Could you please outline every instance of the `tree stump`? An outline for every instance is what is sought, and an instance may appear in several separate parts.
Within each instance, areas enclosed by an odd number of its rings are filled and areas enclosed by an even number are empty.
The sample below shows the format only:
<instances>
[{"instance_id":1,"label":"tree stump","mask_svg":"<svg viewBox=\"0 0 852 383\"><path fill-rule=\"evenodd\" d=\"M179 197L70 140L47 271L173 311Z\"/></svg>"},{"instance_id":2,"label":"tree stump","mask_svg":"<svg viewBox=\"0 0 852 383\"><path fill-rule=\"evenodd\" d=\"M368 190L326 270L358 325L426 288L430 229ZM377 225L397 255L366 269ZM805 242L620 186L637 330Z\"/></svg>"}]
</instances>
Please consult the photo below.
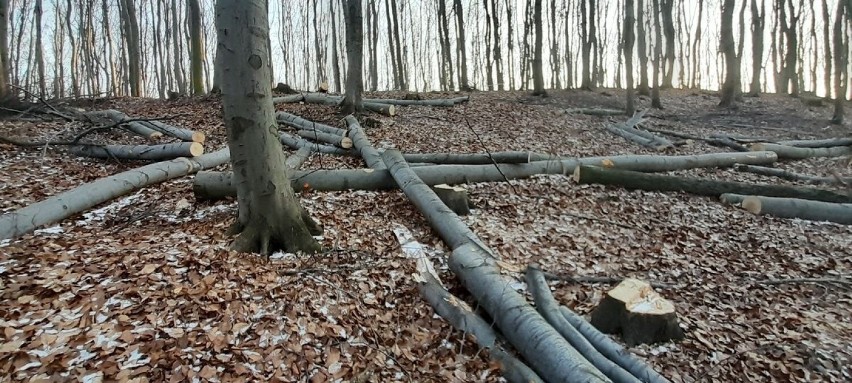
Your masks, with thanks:
<instances>
[{"instance_id":1,"label":"tree stump","mask_svg":"<svg viewBox=\"0 0 852 383\"><path fill-rule=\"evenodd\" d=\"M470 211L468 194L466 189L460 187L456 187L445 184L441 184L433 187L433 189L437 196L454 212L458 215L463 216L468 215Z\"/></svg>"},{"instance_id":2,"label":"tree stump","mask_svg":"<svg viewBox=\"0 0 852 383\"><path fill-rule=\"evenodd\" d=\"M672 303L661 296L646 282L629 278L624 280L608 293L591 315L591 324L601 331L607 333L618 333L629 346L683 339L684 335L678 324L678 320Z\"/></svg>"},{"instance_id":3,"label":"tree stump","mask_svg":"<svg viewBox=\"0 0 852 383\"><path fill-rule=\"evenodd\" d=\"M321 82L318 87L318 88L317 92L322 93L328 93L329 89L329 84L326 82Z\"/></svg>"}]
</instances>

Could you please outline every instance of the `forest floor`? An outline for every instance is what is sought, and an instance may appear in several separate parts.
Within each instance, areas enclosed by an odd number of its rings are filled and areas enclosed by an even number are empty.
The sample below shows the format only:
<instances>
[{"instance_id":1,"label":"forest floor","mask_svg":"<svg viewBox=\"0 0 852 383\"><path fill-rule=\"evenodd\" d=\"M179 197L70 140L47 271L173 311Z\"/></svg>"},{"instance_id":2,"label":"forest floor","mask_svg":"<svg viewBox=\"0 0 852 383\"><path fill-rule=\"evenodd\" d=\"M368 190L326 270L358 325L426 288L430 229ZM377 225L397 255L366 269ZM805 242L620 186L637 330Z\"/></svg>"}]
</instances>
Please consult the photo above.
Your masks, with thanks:
<instances>
[{"instance_id":1,"label":"forest floor","mask_svg":"<svg viewBox=\"0 0 852 383\"><path fill-rule=\"evenodd\" d=\"M329 251L315 256L276 254L269 259L229 251L227 229L236 214L235 201L194 201L191 176L149 187L15 240L0 243L0 381L100 380L175 381L330 381L391 382L501 381L499 372L474 342L455 331L420 298L416 289L414 263L403 254L392 230L403 225L428 247L449 290L473 303L446 266L447 249L401 191L304 192L302 202L325 229L322 242ZM507 262L521 270L533 261L549 272L583 276L633 277L673 285L658 291L674 302L687 338L681 341L630 348L675 382L794 381L851 381L852 372L852 292L849 285L801 283L764 284L765 279L850 277L852 270L852 226L757 216L707 197L575 184L568 176L541 176L524 180L467 185L476 209L462 220ZM522 92L474 92L469 103L451 108L407 107L366 131L377 147L389 142L405 152L471 152L524 150L574 156L660 153L627 142L602 129L609 118L564 113L568 107L622 107L623 91L553 91L548 99L531 98ZM784 96L748 97L737 110L717 110L718 97L709 92L673 90L663 92L664 111L650 110L650 126L707 136L715 132L775 139L847 137L852 129L828 125L832 107L806 106L800 100ZM0 143L0 212L4 214L86 182L141 165L137 163L76 158L57 147L26 149ZM129 99L77 101L76 106L89 110L115 108L131 116L176 116L173 124L206 132L208 153L223 145L226 139L217 98L168 101ZM557 301L587 315L612 285L552 282ZM40 140L82 129L77 123L1 121L0 134ZM777 164L782 168L817 175L852 175L849 159L813 159ZM726 169L698 169L671 173L754 182L792 184ZM332 107L287 104L276 108L338 126L340 118ZM354 159L314 155L304 169L364 167ZM723 151L698 141L666 154L691 154ZM142 142L116 130L93 137L102 142ZM399 93L378 93L376 97L399 97ZM642 97L638 106L648 108L650 101Z\"/></svg>"}]
</instances>

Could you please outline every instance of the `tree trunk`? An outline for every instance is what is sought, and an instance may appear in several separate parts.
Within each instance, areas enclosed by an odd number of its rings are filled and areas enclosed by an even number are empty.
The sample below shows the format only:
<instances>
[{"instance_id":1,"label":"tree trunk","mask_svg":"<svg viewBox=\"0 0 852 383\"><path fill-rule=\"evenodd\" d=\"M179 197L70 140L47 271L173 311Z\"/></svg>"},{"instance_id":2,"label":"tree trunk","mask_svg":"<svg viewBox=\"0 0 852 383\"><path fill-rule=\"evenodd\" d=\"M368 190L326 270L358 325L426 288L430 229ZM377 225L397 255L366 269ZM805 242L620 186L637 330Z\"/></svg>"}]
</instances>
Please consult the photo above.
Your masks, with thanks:
<instances>
[{"instance_id":1,"label":"tree trunk","mask_svg":"<svg viewBox=\"0 0 852 383\"><path fill-rule=\"evenodd\" d=\"M8 102L12 99L16 98L10 90L10 76L9 53L8 43L9 39L8 35L9 13L9 0L0 0L0 104L4 104Z\"/></svg>"},{"instance_id":2,"label":"tree trunk","mask_svg":"<svg viewBox=\"0 0 852 383\"><path fill-rule=\"evenodd\" d=\"M660 98L660 78L663 65L662 60L662 39L660 15L660 2L663 0L653 0L654 20L654 27L655 33L654 48L653 73L652 106L653 108L662 109L662 106Z\"/></svg>"},{"instance_id":3,"label":"tree trunk","mask_svg":"<svg viewBox=\"0 0 852 383\"><path fill-rule=\"evenodd\" d=\"M332 69L332 73L334 80L335 92L343 92L338 49L337 26L337 15L335 11L335 4L339 2L337 0L328 2L329 8L329 17L331 21L331 42L330 40L332 55L331 59ZM352 66L351 56L349 56L349 48L350 42L355 43L349 36L349 23L345 21L348 16L347 10L343 9L346 29L346 44L348 65ZM358 27L360 38L357 44L363 47L363 25L359 22ZM341 0L340 3L345 9L346 7L348 0ZM361 48L359 57L362 62L363 48ZM347 72L347 81L349 78L349 72ZM360 6L358 10L360 15ZM362 89L363 87L363 78L362 80ZM349 88L347 83L347 89Z\"/></svg>"},{"instance_id":4,"label":"tree trunk","mask_svg":"<svg viewBox=\"0 0 852 383\"><path fill-rule=\"evenodd\" d=\"M778 141L775 143L782 145L804 148L824 148L840 146L852 146L852 137L848 137L844 138L834 138L815 140L798 140Z\"/></svg>"},{"instance_id":5,"label":"tree trunk","mask_svg":"<svg viewBox=\"0 0 852 383\"><path fill-rule=\"evenodd\" d=\"M205 92L203 80L202 62L204 57L201 30L201 12L198 0L188 0L189 23L190 35L190 70L191 86L193 95L201 95Z\"/></svg>"},{"instance_id":6,"label":"tree trunk","mask_svg":"<svg viewBox=\"0 0 852 383\"><path fill-rule=\"evenodd\" d=\"M204 148L201 143L193 142L182 142L160 145L107 145L99 146L89 145L72 147L71 152L76 155L88 157L110 159L151 160L162 161L182 157L194 157L199 156L204 153Z\"/></svg>"},{"instance_id":7,"label":"tree trunk","mask_svg":"<svg viewBox=\"0 0 852 383\"><path fill-rule=\"evenodd\" d=\"M637 0L636 23L637 33L636 33L639 63L640 65L640 80L637 89L638 94L647 96L650 95L650 90L648 82L648 64L647 47L645 25L645 0Z\"/></svg>"},{"instance_id":8,"label":"tree trunk","mask_svg":"<svg viewBox=\"0 0 852 383\"><path fill-rule=\"evenodd\" d=\"M330 144L343 149L347 149L352 148L353 144L352 140L350 138L315 130L300 130L296 133L301 137L310 139L316 142Z\"/></svg>"},{"instance_id":9,"label":"tree trunk","mask_svg":"<svg viewBox=\"0 0 852 383\"><path fill-rule=\"evenodd\" d=\"M695 38L692 47L692 65L691 88L700 88L700 80L701 76L700 67L700 51L699 47L702 40L702 24L704 4L704 0L698 0L698 14Z\"/></svg>"},{"instance_id":10,"label":"tree trunk","mask_svg":"<svg viewBox=\"0 0 852 383\"><path fill-rule=\"evenodd\" d=\"M844 104L846 100L846 93L849 76L848 73L848 64L849 44L844 32L844 13L852 10L845 7L842 1L838 3L833 29L834 33L833 41L834 43L834 72L835 77L834 82L835 93L834 98L834 107L833 116L831 120L832 124L842 124L844 120Z\"/></svg>"},{"instance_id":11,"label":"tree trunk","mask_svg":"<svg viewBox=\"0 0 852 383\"><path fill-rule=\"evenodd\" d=\"M581 49L582 61L581 83L580 87L587 90L591 89L591 53L592 45L590 35L595 33L589 27L590 17L588 13L587 7L593 7L594 5L593 0L580 0L580 15L581 19L580 32L580 41L582 45Z\"/></svg>"},{"instance_id":12,"label":"tree trunk","mask_svg":"<svg viewBox=\"0 0 852 383\"><path fill-rule=\"evenodd\" d=\"M378 18L378 11L376 5L376 0L369 0L369 23L371 36L369 43L371 47L369 56L370 56L369 60L370 82L370 90L375 92L378 88L378 65L377 61L378 41L378 27L379 23Z\"/></svg>"},{"instance_id":13,"label":"tree trunk","mask_svg":"<svg viewBox=\"0 0 852 383\"><path fill-rule=\"evenodd\" d=\"M352 142L353 147L360 155L369 168L379 170L386 169L385 165L380 156L369 140L366 134L361 127L358 121L352 116L350 115L345 117L345 119Z\"/></svg>"},{"instance_id":14,"label":"tree trunk","mask_svg":"<svg viewBox=\"0 0 852 383\"><path fill-rule=\"evenodd\" d=\"M532 66L534 89L532 94L536 96L548 96L544 88L543 70L542 66L543 34L542 7L542 0L534 0L534 14L533 19L535 31L535 39L534 54Z\"/></svg>"},{"instance_id":15,"label":"tree trunk","mask_svg":"<svg viewBox=\"0 0 852 383\"><path fill-rule=\"evenodd\" d=\"M827 0L822 0L822 7L823 33L824 57L824 63L825 67L823 75L825 95L827 97L831 97L832 84L831 81L833 59L832 56L832 41L830 35L831 25L830 21L831 19L829 7Z\"/></svg>"},{"instance_id":16,"label":"tree trunk","mask_svg":"<svg viewBox=\"0 0 852 383\"><path fill-rule=\"evenodd\" d=\"M347 136L347 132L346 130L311 121L286 112L276 112L276 120L280 123L302 130L306 130L311 131L315 130L340 136Z\"/></svg>"},{"instance_id":17,"label":"tree trunk","mask_svg":"<svg viewBox=\"0 0 852 383\"><path fill-rule=\"evenodd\" d=\"M720 47L725 59L726 66L725 69L726 74L724 83L721 90L721 100L718 106L725 107L732 107L735 101L736 85L740 78L739 73L739 66L737 62L733 34L733 15L735 4L735 0L724 0L721 13L721 36Z\"/></svg>"},{"instance_id":18,"label":"tree trunk","mask_svg":"<svg viewBox=\"0 0 852 383\"><path fill-rule=\"evenodd\" d=\"M131 97L140 97L143 91L142 87L141 48L139 36L139 29L134 0L120 0L122 13L121 17L127 51L128 59L127 63L128 67L128 78L130 90Z\"/></svg>"},{"instance_id":19,"label":"tree trunk","mask_svg":"<svg viewBox=\"0 0 852 383\"><path fill-rule=\"evenodd\" d=\"M348 64L346 78L346 89L344 98L341 104L342 113L360 113L363 109L362 97L363 89L363 34L362 11L362 4L361 0L345 0L346 42L346 47Z\"/></svg>"},{"instance_id":20,"label":"tree trunk","mask_svg":"<svg viewBox=\"0 0 852 383\"><path fill-rule=\"evenodd\" d=\"M200 170L212 168L228 162L229 158L228 148L199 157L193 158L183 158L151 164L87 183L42 201L0 216L0 240L15 238L30 232L41 226L56 222L84 211L90 208L146 186L194 173Z\"/></svg>"},{"instance_id":21,"label":"tree trunk","mask_svg":"<svg viewBox=\"0 0 852 383\"><path fill-rule=\"evenodd\" d=\"M761 85L760 78L763 62L764 37L765 21L765 4L762 0L760 10L757 4L757 0L751 0L751 17L752 21L751 25L752 41L752 77L749 92L751 95L756 96L761 92Z\"/></svg>"},{"instance_id":22,"label":"tree trunk","mask_svg":"<svg viewBox=\"0 0 852 383\"><path fill-rule=\"evenodd\" d=\"M37 70L39 89L39 94L42 98L46 97L46 89L43 51L42 32L43 27L42 22L42 0L36 0L34 7L36 35L35 52L35 58Z\"/></svg>"},{"instance_id":23,"label":"tree trunk","mask_svg":"<svg viewBox=\"0 0 852 383\"><path fill-rule=\"evenodd\" d=\"M634 32L635 13L633 0L625 0L625 8L623 32L623 54L625 62L626 94L626 103L625 111L627 115L633 115L635 111L633 81L634 83L633 68L633 49L635 37Z\"/></svg>"},{"instance_id":24,"label":"tree trunk","mask_svg":"<svg viewBox=\"0 0 852 383\"><path fill-rule=\"evenodd\" d=\"M299 203L290 184L284 153L276 136L277 129L268 81L271 62L265 53L269 34L266 8L262 0L218 0L216 4L216 26L218 34L218 62L229 75L222 79L222 99L224 120L227 129L239 205L238 221L235 228L240 233L232 245L236 251L268 253L281 249L291 252L301 251L313 253L320 250L320 246L312 236L319 229Z\"/></svg>"},{"instance_id":25,"label":"tree trunk","mask_svg":"<svg viewBox=\"0 0 852 383\"><path fill-rule=\"evenodd\" d=\"M456 15L457 44L458 56L457 62L459 70L459 88L463 91L471 91L471 85L469 82L467 68L467 60L466 39L464 25L464 9L460 0L454 0L454 11Z\"/></svg>"},{"instance_id":26,"label":"tree trunk","mask_svg":"<svg viewBox=\"0 0 852 383\"><path fill-rule=\"evenodd\" d=\"M833 203L791 198L776 198L757 195L747 195L725 194L720 197L730 203L736 203L746 210L754 214L769 215L781 218L791 218L815 221L825 221L848 225L852 225L852 204L844 203Z\"/></svg>"},{"instance_id":27,"label":"tree trunk","mask_svg":"<svg viewBox=\"0 0 852 383\"><path fill-rule=\"evenodd\" d=\"M802 174L792 172L776 168L765 167L752 165L737 164L734 167L737 171L746 172L759 175L776 177L792 181L804 182L814 184L832 184L843 185L852 182L852 177L848 178L843 178L831 176L829 177L821 177Z\"/></svg>"},{"instance_id":28,"label":"tree trunk","mask_svg":"<svg viewBox=\"0 0 852 383\"><path fill-rule=\"evenodd\" d=\"M672 14L674 6L674 0L662 0L662 8L661 6L663 27L666 43L665 63L662 67L664 75L663 76L662 87L667 89L673 87L673 75L675 63L675 47L676 43L675 38L675 31Z\"/></svg>"},{"instance_id":29,"label":"tree trunk","mask_svg":"<svg viewBox=\"0 0 852 383\"><path fill-rule=\"evenodd\" d=\"M773 197L796 198L828 202L845 203L852 202L852 197L832 191L792 186L750 184L746 183L664 175L643 173L617 169L612 169L589 166L578 166L574 172L574 180L581 184L596 184L620 186L629 189L634 189L650 191L677 191L706 196L719 196L726 193L773 196Z\"/></svg>"},{"instance_id":30,"label":"tree trunk","mask_svg":"<svg viewBox=\"0 0 852 383\"><path fill-rule=\"evenodd\" d=\"M817 157L837 157L852 154L852 146L840 146L821 148L810 148L796 147L767 143L758 143L750 146L750 149L756 151L771 151L777 154L779 159L803 159Z\"/></svg>"}]
</instances>

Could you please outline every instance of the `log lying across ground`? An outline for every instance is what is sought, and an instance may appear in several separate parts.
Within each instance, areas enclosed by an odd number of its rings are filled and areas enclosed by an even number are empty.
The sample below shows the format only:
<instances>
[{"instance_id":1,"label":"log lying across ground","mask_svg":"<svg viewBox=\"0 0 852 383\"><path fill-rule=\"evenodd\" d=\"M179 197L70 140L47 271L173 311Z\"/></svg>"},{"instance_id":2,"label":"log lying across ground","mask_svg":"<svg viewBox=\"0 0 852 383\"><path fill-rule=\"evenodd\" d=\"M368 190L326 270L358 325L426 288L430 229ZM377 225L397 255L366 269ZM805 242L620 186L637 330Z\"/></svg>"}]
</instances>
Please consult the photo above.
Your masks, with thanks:
<instances>
[{"instance_id":1,"label":"log lying across ground","mask_svg":"<svg viewBox=\"0 0 852 383\"><path fill-rule=\"evenodd\" d=\"M273 97L272 100L274 104L281 103L294 103L303 102L304 100L304 95L300 94L293 94L295 95L290 95L277 97Z\"/></svg>"},{"instance_id":2,"label":"log lying across ground","mask_svg":"<svg viewBox=\"0 0 852 383\"><path fill-rule=\"evenodd\" d=\"M415 100L379 99L366 98L362 101L366 103L402 106L452 106L469 101L469 96L467 96L445 99ZM317 103L334 106L339 105L343 98L339 96L335 96L319 93L307 93L305 94L293 95L273 98L273 103L296 103L300 102Z\"/></svg>"},{"instance_id":3,"label":"log lying across ground","mask_svg":"<svg viewBox=\"0 0 852 383\"><path fill-rule=\"evenodd\" d=\"M382 154L383 159L394 179L414 205L418 208L445 242L453 251L450 261L451 267L471 293L488 313L506 338L544 380L554 382L582 381L588 382L609 380L586 360L528 304L523 296L515 291L508 279L501 274L501 267L472 231L450 210L440 200L418 177L407 165L399 152L391 149Z\"/></svg>"},{"instance_id":4,"label":"log lying across ground","mask_svg":"<svg viewBox=\"0 0 852 383\"><path fill-rule=\"evenodd\" d=\"M846 203L832 203L792 198L778 198L754 195L724 194L719 198L728 203L736 204L754 214L769 215L782 218L795 218L813 221L825 221L849 225L852 224L852 204Z\"/></svg>"},{"instance_id":5,"label":"log lying across ground","mask_svg":"<svg viewBox=\"0 0 852 383\"><path fill-rule=\"evenodd\" d=\"M809 200L840 203L847 203L852 202L852 196L832 191L793 186L750 184L741 182L721 181L697 178L643 173L632 171L616 169L609 169L592 166L578 166L574 172L574 180L581 184L597 184L619 186L629 189L635 189L651 191L680 191L698 195L717 197L726 193L805 199Z\"/></svg>"},{"instance_id":6,"label":"log lying across ground","mask_svg":"<svg viewBox=\"0 0 852 383\"><path fill-rule=\"evenodd\" d=\"M344 119L347 125L351 138L354 149L359 153L369 168L379 170L386 169L385 165L377 151L367 137L356 118L351 115L347 115Z\"/></svg>"},{"instance_id":7,"label":"log lying across ground","mask_svg":"<svg viewBox=\"0 0 852 383\"><path fill-rule=\"evenodd\" d=\"M753 165L737 164L733 168L738 171L751 173L759 175L777 177L787 180L805 182L815 184L852 184L852 178L848 177L835 177L831 176L827 177L809 175L792 172L781 169Z\"/></svg>"},{"instance_id":8,"label":"log lying across ground","mask_svg":"<svg viewBox=\"0 0 852 383\"><path fill-rule=\"evenodd\" d=\"M617 116L624 115L626 111L619 109L593 108L571 108L565 110L565 113L572 114L580 114L596 116Z\"/></svg>"},{"instance_id":9,"label":"log lying across ground","mask_svg":"<svg viewBox=\"0 0 852 383\"><path fill-rule=\"evenodd\" d=\"M672 147L672 143L664 138L654 135L651 133L634 128L643 121L645 111L640 111L625 122L613 125L611 124L605 124L605 129L621 137L638 144L657 150L661 150Z\"/></svg>"},{"instance_id":10,"label":"log lying across ground","mask_svg":"<svg viewBox=\"0 0 852 383\"><path fill-rule=\"evenodd\" d=\"M749 152L747 153L718 153L689 156L668 156L634 155L606 157L595 157L554 161L538 161L525 164L451 165L421 166L412 169L428 185L448 184L453 185L481 182L497 182L506 180L519 179L541 174L572 174L578 165L590 165L623 169L645 172L660 172L705 167L724 167L739 163L772 164L777 157L771 152ZM292 180L294 189L301 190L306 186L317 191L363 190L386 190L395 188L395 184L387 171L378 171L370 169L346 169L342 170L317 170L306 172L295 172ZM219 199L235 195L236 191L231 184L231 174L224 172L201 172L195 178L193 188L196 197L200 199Z\"/></svg>"},{"instance_id":11,"label":"log lying across ground","mask_svg":"<svg viewBox=\"0 0 852 383\"><path fill-rule=\"evenodd\" d=\"M852 137L847 137L843 138L834 138L815 140L796 140L778 141L777 144L796 147L807 148L824 148L842 146L852 146Z\"/></svg>"},{"instance_id":12,"label":"log lying across ground","mask_svg":"<svg viewBox=\"0 0 852 383\"><path fill-rule=\"evenodd\" d=\"M410 163L456 164L473 165L498 163L511 164L522 164L537 161L558 160L562 160L563 158L546 154L532 152L514 151L506 151L504 152L463 154L447 153L427 153L423 154L409 153L403 154L406 161Z\"/></svg>"},{"instance_id":13,"label":"log lying across ground","mask_svg":"<svg viewBox=\"0 0 852 383\"><path fill-rule=\"evenodd\" d=\"M750 146L750 149L754 151L772 151L776 153L779 159L803 159L817 157L837 157L852 154L852 146L844 146L809 148L796 147L769 143L758 143Z\"/></svg>"},{"instance_id":14,"label":"log lying across ground","mask_svg":"<svg viewBox=\"0 0 852 383\"><path fill-rule=\"evenodd\" d=\"M0 216L0 240L14 238L28 233L41 226L56 222L100 204L143 187L221 165L231 160L228 148L194 158L182 158L151 164L90 182L42 201Z\"/></svg>"},{"instance_id":15,"label":"log lying across ground","mask_svg":"<svg viewBox=\"0 0 852 383\"><path fill-rule=\"evenodd\" d=\"M201 143L205 142L206 136L203 132L189 130L164 123L160 121L139 121L144 125L170 136L186 142L196 142Z\"/></svg>"},{"instance_id":16,"label":"log lying across ground","mask_svg":"<svg viewBox=\"0 0 852 383\"><path fill-rule=\"evenodd\" d=\"M280 123L293 127L299 130L307 130L311 131L315 130L340 136L347 136L348 134L347 130L320 123L314 122L286 112L278 112L276 115L276 120Z\"/></svg>"},{"instance_id":17,"label":"log lying across ground","mask_svg":"<svg viewBox=\"0 0 852 383\"><path fill-rule=\"evenodd\" d=\"M140 121L130 121L122 125L129 131L150 140L156 140L163 136L164 134L147 126ZM86 113L85 115L93 118L108 119L116 123L121 123L122 121L131 120L128 116L118 110L108 109L110 110L95 111Z\"/></svg>"},{"instance_id":18,"label":"log lying across ground","mask_svg":"<svg viewBox=\"0 0 852 383\"><path fill-rule=\"evenodd\" d=\"M71 152L76 155L81 156L97 158L108 158L138 160L156 160L160 161L182 157L195 157L204 154L204 148L202 144L197 142L181 142L176 143L157 145L83 145L70 147Z\"/></svg>"},{"instance_id":19,"label":"log lying across ground","mask_svg":"<svg viewBox=\"0 0 852 383\"><path fill-rule=\"evenodd\" d=\"M468 96L445 99L410 100L388 99L365 99L366 102L385 104L401 106L439 106L448 107L467 102L470 100Z\"/></svg>"},{"instance_id":20,"label":"log lying across ground","mask_svg":"<svg viewBox=\"0 0 852 383\"><path fill-rule=\"evenodd\" d=\"M309 146L313 152L337 155L351 155L354 153L350 150L314 142L309 142L299 137L294 136L288 133L279 132L279 141L284 145L294 149L298 150L305 146Z\"/></svg>"},{"instance_id":21,"label":"log lying across ground","mask_svg":"<svg viewBox=\"0 0 852 383\"><path fill-rule=\"evenodd\" d=\"M719 136L715 136L707 138L686 133L650 127L644 127L645 130L670 136L695 141L701 141L713 146L728 148L741 152L746 152L750 150L729 137Z\"/></svg>"},{"instance_id":22,"label":"log lying across ground","mask_svg":"<svg viewBox=\"0 0 852 383\"><path fill-rule=\"evenodd\" d=\"M316 142L325 143L333 145L340 148L347 149L352 148L353 144L352 139L346 137L315 130L300 130L296 133L303 138L307 138Z\"/></svg>"},{"instance_id":23,"label":"log lying across ground","mask_svg":"<svg viewBox=\"0 0 852 383\"><path fill-rule=\"evenodd\" d=\"M333 106L339 106L343 99L343 96L336 96L320 93L305 93L303 101L307 103L312 103ZM361 103L364 109L391 117L396 114L396 109L394 105L383 103L376 101L365 100Z\"/></svg>"}]
</instances>

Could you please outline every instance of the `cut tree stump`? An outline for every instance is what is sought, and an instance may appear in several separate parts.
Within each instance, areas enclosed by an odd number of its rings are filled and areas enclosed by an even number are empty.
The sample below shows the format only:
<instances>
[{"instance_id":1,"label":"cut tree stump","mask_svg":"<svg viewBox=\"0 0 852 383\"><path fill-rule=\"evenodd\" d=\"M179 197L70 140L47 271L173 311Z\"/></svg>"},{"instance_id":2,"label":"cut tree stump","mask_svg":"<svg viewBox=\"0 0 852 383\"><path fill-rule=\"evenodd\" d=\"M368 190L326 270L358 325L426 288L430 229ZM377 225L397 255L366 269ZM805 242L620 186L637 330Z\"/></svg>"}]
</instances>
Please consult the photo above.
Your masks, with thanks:
<instances>
[{"instance_id":1,"label":"cut tree stump","mask_svg":"<svg viewBox=\"0 0 852 383\"><path fill-rule=\"evenodd\" d=\"M776 153L779 159L803 159L817 157L837 157L852 154L852 146L819 147L815 148L796 147L769 143L758 143L750 146L751 151L772 151Z\"/></svg>"},{"instance_id":2,"label":"cut tree stump","mask_svg":"<svg viewBox=\"0 0 852 383\"><path fill-rule=\"evenodd\" d=\"M80 156L111 159L109 158L136 160L166 160L181 157L195 157L204 154L204 147L201 143L195 142L181 142L179 143L157 145L104 145L100 146L88 145L74 146L70 149L73 154Z\"/></svg>"},{"instance_id":3,"label":"cut tree stump","mask_svg":"<svg viewBox=\"0 0 852 383\"><path fill-rule=\"evenodd\" d=\"M673 304L661 296L646 282L635 279L628 278L611 290L607 294L591 314L591 324L602 332L620 334L625 343L631 346L639 344L648 344L683 339L684 334L679 325Z\"/></svg>"},{"instance_id":4,"label":"cut tree stump","mask_svg":"<svg viewBox=\"0 0 852 383\"><path fill-rule=\"evenodd\" d=\"M463 216L470 214L469 198L467 189L460 187L452 186L445 184L434 185L433 190L438 197L454 212L458 215Z\"/></svg>"}]
</instances>

